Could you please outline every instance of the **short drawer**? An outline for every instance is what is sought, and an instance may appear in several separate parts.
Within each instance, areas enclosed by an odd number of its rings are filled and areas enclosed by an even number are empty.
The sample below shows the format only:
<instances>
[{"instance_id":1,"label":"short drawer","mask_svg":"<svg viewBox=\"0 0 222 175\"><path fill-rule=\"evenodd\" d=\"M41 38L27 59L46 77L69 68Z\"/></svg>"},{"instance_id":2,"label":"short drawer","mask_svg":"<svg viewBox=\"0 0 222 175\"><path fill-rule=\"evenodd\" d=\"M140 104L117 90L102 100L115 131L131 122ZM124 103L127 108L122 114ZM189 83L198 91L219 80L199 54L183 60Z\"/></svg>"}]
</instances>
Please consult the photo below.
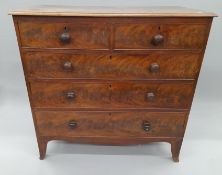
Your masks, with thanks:
<instances>
[{"instance_id":1,"label":"short drawer","mask_svg":"<svg viewBox=\"0 0 222 175\"><path fill-rule=\"evenodd\" d=\"M105 23L96 23L98 22L90 23L74 23L76 22L69 23L65 23L47 22L49 23L43 22L23 22L19 22L19 29L22 47L41 48L60 48L83 49L109 49L109 29Z\"/></svg>"},{"instance_id":2,"label":"short drawer","mask_svg":"<svg viewBox=\"0 0 222 175\"><path fill-rule=\"evenodd\" d=\"M41 136L74 137L82 136L89 137L98 137L102 136L119 137L178 137L183 136L185 120L187 114L182 112L93 112L89 112L59 111L39 111L34 113L37 120L37 124L38 130Z\"/></svg>"},{"instance_id":3,"label":"short drawer","mask_svg":"<svg viewBox=\"0 0 222 175\"><path fill-rule=\"evenodd\" d=\"M153 82L149 83L142 83L138 82L134 83L129 82L113 83L115 82L106 83L86 82L54 83L50 83L36 82L31 84L31 96L33 103L34 107L45 108L106 108L110 109L115 108L179 108L189 108L192 99L193 93L194 83L172 83L174 82L166 83L157 83Z\"/></svg>"},{"instance_id":4,"label":"short drawer","mask_svg":"<svg viewBox=\"0 0 222 175\"><path fill-rule=\"evenodd\" d=\"M204 24L161 24L155 23L157 24L151 23L138 23L133 24L117 24L115 28L115 49L173 49L200 49L204 47L208 34L208 25Z\"/></svg>"},{"instance_id":5,"label":"short drawer","mask_svg":"<svg viewBox=\"0 0 222 175\"><path fill-rule=\"evenodd\" d=\"M201 53L197 52L185 51L151 51L150 53L144 54L116 54L112 55L98 54L78 54L58 53L36 52L28 52L24 54L24 61L27 72L29 77L34 78L69 78L78 79L82 78L97 79L125 79L129 80L144 79L195 79L197 76L200 69L201 59L202 61Z\"/></svg>"}]
</instances>

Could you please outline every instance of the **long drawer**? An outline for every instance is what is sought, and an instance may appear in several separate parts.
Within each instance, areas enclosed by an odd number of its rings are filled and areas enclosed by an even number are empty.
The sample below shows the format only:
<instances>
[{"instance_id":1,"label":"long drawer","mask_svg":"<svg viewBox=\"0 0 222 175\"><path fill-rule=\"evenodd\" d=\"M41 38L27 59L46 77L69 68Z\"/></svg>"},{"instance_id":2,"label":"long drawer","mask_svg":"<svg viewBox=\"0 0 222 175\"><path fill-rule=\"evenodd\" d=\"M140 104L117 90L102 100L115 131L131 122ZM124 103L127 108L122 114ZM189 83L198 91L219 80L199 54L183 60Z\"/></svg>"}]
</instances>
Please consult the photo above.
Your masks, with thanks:
<instances>
[{"instance_id":1,"label":"long drawer","mask_svg":"<svg viewBox=\"0 0 222 175\"><path fill-rule=\"evenodd\" d=\"M172 82L164 82L160 83L154 82L145 83L137 82L112 82L108 83L100 82L72 82L56 83L34 82L30 84L31 90L31 96L34 107L45 108L49 107L50 108L106 108L184 108L189 108L192 98L194 85L193 82L178 83Z\"/></svg>"},{"instance_id":2,"label":"long drawer","mask_svg":"<svg viewBox=\"0 0 222 175\"><path fill-rule=\"evenodd\" d=\"M32 78L53 78L94 79L124 79L128 80L145 79L196 79L200 68L200 63L202 59L200 52L188 51L151 51L146 54L116 54L112 55L100 54L82 54L60 53L34 52L28 52L24 54L24 61L28 76Z\"/></svg>"},{"instance_id":3,"label":"long drawer","mask_svg":"<svg viewBox=\"0 0 222 175\"><path fill-rule=\"evenodd\" d=\"M84 136L88 137L92 136L95 137L103 136L120 137L156 137L179 137L183 136L185 120L187 113L179 112L89 112L59 111L37 111L35 113L39 132L41 136L56 136L67 137Z\"/></svg>"}]
</instances>

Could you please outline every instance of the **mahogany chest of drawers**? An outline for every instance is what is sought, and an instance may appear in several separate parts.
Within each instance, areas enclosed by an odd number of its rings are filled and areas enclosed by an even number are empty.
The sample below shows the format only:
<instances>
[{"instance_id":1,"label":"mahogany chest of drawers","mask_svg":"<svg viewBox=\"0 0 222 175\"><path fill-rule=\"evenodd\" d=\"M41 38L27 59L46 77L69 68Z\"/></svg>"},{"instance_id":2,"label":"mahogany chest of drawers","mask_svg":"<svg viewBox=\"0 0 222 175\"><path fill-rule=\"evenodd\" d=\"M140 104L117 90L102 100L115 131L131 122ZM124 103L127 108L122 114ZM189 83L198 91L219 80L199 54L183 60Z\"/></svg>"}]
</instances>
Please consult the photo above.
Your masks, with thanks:
<instances>
[{"instance_id":1,"label":"mahogany chest of drawers","mask_svg":"<svg viewBox=\"0 0 222 175\"><path fill-rule=\"evenodd\" d=\"M38 143L40 155L40 159L44 159L48 141L55 140L64 140L80 143L120 145L135 144L143 144L151 142L167 142L171 144L172 159L179 162L179 154L197 81L207 42L212 20L215 14L183 8L161 7L126 8L78 7L64 7L42 6L43 7L12 12L22 60Z\"/></svg>"}]
</instances>

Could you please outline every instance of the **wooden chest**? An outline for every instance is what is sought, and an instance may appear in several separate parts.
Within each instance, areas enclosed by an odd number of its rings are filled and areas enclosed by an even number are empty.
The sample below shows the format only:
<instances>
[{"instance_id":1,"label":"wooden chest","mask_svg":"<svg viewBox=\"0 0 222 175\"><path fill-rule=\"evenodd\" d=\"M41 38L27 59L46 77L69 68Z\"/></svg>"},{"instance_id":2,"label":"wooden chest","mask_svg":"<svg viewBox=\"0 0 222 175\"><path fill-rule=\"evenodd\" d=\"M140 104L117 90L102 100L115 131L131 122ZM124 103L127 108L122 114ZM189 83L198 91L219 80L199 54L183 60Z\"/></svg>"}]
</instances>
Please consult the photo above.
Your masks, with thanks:
<instances>
[{"instance_id":1,"label":"wooden chest","mask_svg":"<svg viewBox=\"0 0 222 175\"><path fill-rule=\"evenodd\" d=\"M40 159L44 159L48 141L55 140L64 140L80 143L120 145L135 144L143 144L151 142L167 142L171 144L172 159L179 162L179 154L195 89L208 38L212 20L215 14L183 8L161 7L126 8L96 7L63 7L43 6L38 8L23 10L19 10L12 12L19 45L32 112L39 147Z\"/></svg>"}]
</instances>

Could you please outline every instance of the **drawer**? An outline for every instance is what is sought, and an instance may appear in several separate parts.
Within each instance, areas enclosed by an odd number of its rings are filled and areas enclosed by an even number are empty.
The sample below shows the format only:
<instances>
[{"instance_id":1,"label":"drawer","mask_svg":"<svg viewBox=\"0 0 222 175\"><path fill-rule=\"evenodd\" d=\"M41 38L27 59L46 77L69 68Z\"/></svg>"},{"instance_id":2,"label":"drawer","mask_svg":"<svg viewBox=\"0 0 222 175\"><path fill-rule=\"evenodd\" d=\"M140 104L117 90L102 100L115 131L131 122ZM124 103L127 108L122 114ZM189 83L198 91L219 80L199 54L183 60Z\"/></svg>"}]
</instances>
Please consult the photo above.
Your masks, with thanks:
<instances>
[{"instance_id":1,"label":"drawer","mask_svg":"<svg viewBox=\"0 0 222 175\"><path fill-rule=\"evenodd\" d=\"M34 78L74 78L78 79L82 78L97 79L125 79L129 80L142 79L181 79L193 79L197 77L200 67L201 59L202 61L201 53L197 52L185 51L152 51L146 54L115 54L111 56L110 55L94 54L78 54L58 53L36 52L28 52L24 54L24 61L27 72L29 77Z\"/></svg>"},{"instance_id":2,"label":"drawer","mask_svg":"<svg viewBox=\"0 0 222 175\"><path fill-rule=\"evenodd\" d=\"M48 136L73 137L77 136L94 137L104 136L117 137L179 137L183 135L184 129L185 119L187 114L182 112L89 112L59 111L39 111L35 113L37 121L38 130L41 136Z\"/></svg>"},{"instance_id":3,"label":"drawer","mask_svg":"<svg viewBox=\"0 0 222 175\"><path fill-rule=\"evenodd\" d=\"M31 91L33 103L34 107L49 107L74 108L108 108L110 105L110 94L109 85L104 83L49 83L44 83L41 82L37 83L31 83Z\"/></svg>"},{"instance_id":4,"label":"drawer","mask_svg":"<svg viewBox=\"0 0 222 175\"><path fill-rule=\"evenodd\" d=\"M109 30L107 24L94 22L95 23L61 23L51 22L47 23L43 22L27 22L19 22L19 28L21 43L22 47L41 48L61 48L84 49L108 49L109 45Z\"/></svg>"},{"instance_id":5,"label":"drawer","mask_svg":"<svg viewBox=\"0 0 222 175\"><path fill-rule=\"evenodd\" d=\"M189 108L192 99L193 93L194 84L192 83L183 83L185 84L179 83L167 82L159 83L155 82L143 83L138 82L134 83L124 83L120 82L122 83L115 83L111 84L112 94L111 93L112 107L115 108L185 108Z\"/></svg>"},{"instance_id":6,"label":"drawer","mask_svg":"<svg viewBox=\"0 0 222 175\"><path fill-rule=\"evenodd\" d=\"M115 28L115 38L114 36L115 44L115 49L172 49L200 49L205 46L205 42L208 36L208 24L165 24L141 23L135 24L117 24Z\"/></svg>"},{"instance_id":7,"label":"drawer","mask_svg":"<svg viewBox=\"0 0 222 175\"><path fill-rule=\"evenodd\" d=\"M145 83L135 82L137 83L126 82L114 83L116 82L104 83L89 82L55 83L49 83L38 82L34 83L31 83L31 96L33 103L33 107L46 108L58 108L116 108L189 108L192 99L194 84L192 83L171 83L173 82L165 83L157 83L153 82L149 83Z\"/></svg>"}]
</instances>

